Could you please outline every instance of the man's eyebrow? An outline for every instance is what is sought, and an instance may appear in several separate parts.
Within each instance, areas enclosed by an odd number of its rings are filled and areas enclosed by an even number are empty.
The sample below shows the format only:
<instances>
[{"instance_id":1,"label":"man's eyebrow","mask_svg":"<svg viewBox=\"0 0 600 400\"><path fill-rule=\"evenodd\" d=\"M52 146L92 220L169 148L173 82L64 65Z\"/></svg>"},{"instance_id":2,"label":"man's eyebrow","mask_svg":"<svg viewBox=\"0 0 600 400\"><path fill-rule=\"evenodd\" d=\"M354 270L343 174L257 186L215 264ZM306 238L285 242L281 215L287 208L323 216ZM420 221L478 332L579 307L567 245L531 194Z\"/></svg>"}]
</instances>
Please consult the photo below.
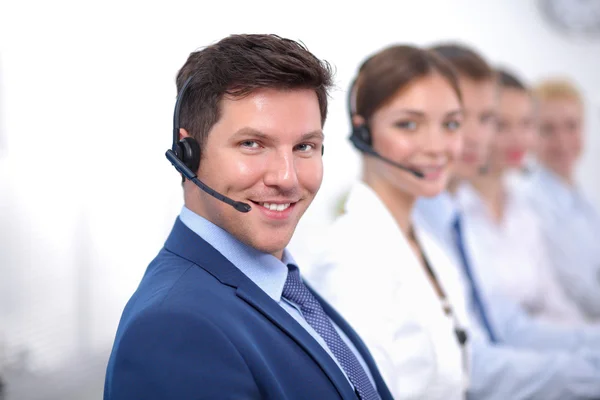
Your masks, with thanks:
<instances>
[{"instance_id":1,"label":"man's eyebrow","mask_svg":"<svg viewBox=\"0 0 600 400\"><path fill-rule=\"evenodd\" d=\"M460 116L464 116L465 114L464 110L462 109L455 109L457 110L453 110L447 113L446 112L446 117Z\"/></svg>"},{"instance_id":2,"label":"man's eyebrow","mask_svg":"<svg viewBox=\"0 0 600 400\"><path fill-rule=\"evenodd\" d=\"M248 127L245 127L240 129L233 135L234 139L235 137L239 137L250 136L265 140L271 139L268 135L262 132L252 128Z\"/></svg>"},{"instance_id":3,"label":"man's eyebrow","mask_svg":"<svg viewBox=\"0 0 600 400\"><path fill-rule=\"evenodd\" d=\"M274 141L277 139L272 136L266 134L258 130L249 127L245 127L238 130L233 136L234 139L238 137L248 137L248 136L266 141ZM301 136L300 141L304 141L313 139L324 140L324 135L322 130L316 130L304 134Z\"/></svg>"},{"instance_id":4,"label":"man's eyebrow","mask_svg":"<svg viewBox=\"0 0 600 400\"><path fill-rule=\"evenodd\" d=\"M315 131L314 131L303 134L300 140L303 141L309 140L311 139L315 139L323 141L324 139L324 135L322 131L321 130L317 130Z\"/></svg>"}]
</instances>

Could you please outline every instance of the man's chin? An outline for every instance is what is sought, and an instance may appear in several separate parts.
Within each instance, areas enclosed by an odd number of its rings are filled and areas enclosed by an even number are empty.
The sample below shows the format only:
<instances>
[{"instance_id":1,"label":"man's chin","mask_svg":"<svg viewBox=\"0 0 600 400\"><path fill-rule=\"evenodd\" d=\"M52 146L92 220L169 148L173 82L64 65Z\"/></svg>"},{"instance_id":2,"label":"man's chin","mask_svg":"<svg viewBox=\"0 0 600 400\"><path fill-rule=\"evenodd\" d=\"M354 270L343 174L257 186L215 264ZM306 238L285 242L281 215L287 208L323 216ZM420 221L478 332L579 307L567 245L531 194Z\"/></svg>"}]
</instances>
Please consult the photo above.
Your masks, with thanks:
<instances>
[{"instance_id":1,"label":"man's chin","mask_svg":"<svg viewBox=\"0 0 600 400\"><path fill-rule=\"evenodd\" d=\"M251 244L257 250L267 254L271 254L280 259L283 251L287 246L289 244L291 237L288 238L286 234L285 237L270 238L266 240L257 241Z\"/></svg>"},{"instance_id":2,"label":"man's chin","mask_svg":"<svg viewBox=\"0 0 600 400\"><path fill-rule=\"evenodd\" d=\"M452 178L453 181L458 182L472 179L476 177L480 174L483 167L475 167L469 166L471 167L467 167L455 168Z\"/></svg>"}]
</instances>

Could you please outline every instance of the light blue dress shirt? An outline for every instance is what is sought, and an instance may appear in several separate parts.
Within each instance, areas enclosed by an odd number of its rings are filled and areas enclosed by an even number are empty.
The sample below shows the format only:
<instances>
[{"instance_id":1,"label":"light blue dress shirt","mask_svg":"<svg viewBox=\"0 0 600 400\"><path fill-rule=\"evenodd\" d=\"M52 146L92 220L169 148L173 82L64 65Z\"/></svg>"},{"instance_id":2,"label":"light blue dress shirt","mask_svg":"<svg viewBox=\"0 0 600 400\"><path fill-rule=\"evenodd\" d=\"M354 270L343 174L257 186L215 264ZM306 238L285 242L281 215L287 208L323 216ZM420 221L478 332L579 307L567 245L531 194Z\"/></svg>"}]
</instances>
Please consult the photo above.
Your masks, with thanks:
<instances>
[{"instance_id":1,"label":"light blue dress shirt","mask_svg":"<svg viewBox=\"0 0 600 400\"><path fill-rule=\"evenodd\" d=\"M336 363L344 375L348 378L324 340L308 323L304 318L298 306L282 297L282 293L288 272L288 264L297 265L289 252L284 248L282 260L277 259L273 255L261 252L239 241L226 231L204 218L193 212L184 206L179 216L180 220L191 230L212 246L218 251L268 295L287 312L317 341ZM340 336L354 354L365 371L375 389L376 384L366 363L354 345L341 329L331 320L330 320Z\"/></svg>"},{"instance_id":2,"label":"light blue dress shirt","mask_svg":"<svg viewBox=\"0 0 600 400\"><path fill-rule=\"evenodd\" d=\"M553 267L565 291L577 304L590 320L600 320L600 215L576 187L569 186L557 176L544 168L540 167L531 177L527 185L528 193L535 209L538 213L544 229L544 234Z\"/></svg>"},{"instance_id":3,"label":"light blue dress shirt","mask_svg":"<svg viewBox=\"0 0 600 400\"><path fill-rule=\"evenodd\" d=\"M472 332L472 360L469 398L491 400L552 400L595 399L600 398L600 329L593 327L577 329L557 326L533 320L517 305L504 298L483 292L488 315L498 340L496 344L491 343L486 335L480 334L483 330L478 314L474 310L473 300L466 291L470 304ZM452 224L458 211L452 197L447 192L431 199L419 199L415 208L415 222L430 230L439 240L457 266L459 258L452 233ZM473 271L476 281L477 271Z\"/></svg>"}]
</instances>

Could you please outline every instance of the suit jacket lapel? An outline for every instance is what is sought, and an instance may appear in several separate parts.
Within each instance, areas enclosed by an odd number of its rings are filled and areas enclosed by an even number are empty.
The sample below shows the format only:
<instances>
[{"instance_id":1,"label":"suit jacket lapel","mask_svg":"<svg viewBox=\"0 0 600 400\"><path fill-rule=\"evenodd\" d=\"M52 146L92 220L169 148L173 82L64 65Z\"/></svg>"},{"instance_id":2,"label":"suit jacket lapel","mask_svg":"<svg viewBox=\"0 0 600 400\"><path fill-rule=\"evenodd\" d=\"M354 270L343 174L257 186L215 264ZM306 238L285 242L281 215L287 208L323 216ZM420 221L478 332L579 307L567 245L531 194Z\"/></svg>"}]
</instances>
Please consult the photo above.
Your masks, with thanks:
<instances>
[{"instance_id":1,"label":"suit jacket lapel","mask_svg":"<svg viewBox=\"0 0 600 400\"><path fill-rule=\"evenodd\" d=\"M236 295L262 314L289 336L313 358L335 386L343 399L356 399L355 392L338 366L329 355L311 335L278 304L220 253L183 224L178 218L172 231L165 245L166 249L192 262L212 275L223 284L236 288Z\"/></svg>"},{"instance_id":2,"label":"suit jacket lapel","mask_svg":"<svg viewBox=\"0 0 600 400\"><path fill-rule=\"evenodd\" d=\"M393 400L393 397L382 377L375 361L363 341L354 330L338 312L313 290L310 286L309 289L321 304L326 313L332 320L346 335L351 341L366 362L377 387L377 390L382 400Z\"/></svg>"},{"instance_id":3,"label":"suit jacket lapel","mask_svg":"<svg viewBox=\"0 0 600 400\"><path fill-rule=\"evenodd\" d=\"M248 284L243 284L239 286L236 294L260 312L274 324L287 334L301 347L309 354L327 375L336 387L342 398L347 399L356 399L355 392L338 366L334 361L314 338L278 304L258 287L254 283L249 280Z\"/></svg>"}]
</instances>

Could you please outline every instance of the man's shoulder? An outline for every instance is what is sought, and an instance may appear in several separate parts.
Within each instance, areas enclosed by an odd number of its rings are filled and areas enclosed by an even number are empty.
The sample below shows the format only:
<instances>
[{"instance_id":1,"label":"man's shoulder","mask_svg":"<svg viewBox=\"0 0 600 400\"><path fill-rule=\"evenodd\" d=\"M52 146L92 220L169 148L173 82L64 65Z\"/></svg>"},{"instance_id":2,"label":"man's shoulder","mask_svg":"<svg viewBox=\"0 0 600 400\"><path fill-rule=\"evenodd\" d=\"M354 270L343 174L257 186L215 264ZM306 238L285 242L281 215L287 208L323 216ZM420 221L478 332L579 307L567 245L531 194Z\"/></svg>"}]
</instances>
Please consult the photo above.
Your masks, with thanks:
<instances>
[{"instance_id":1,"label":"man's shoulder","mask_svg":"<svg viewBox=\"0 0 600 400\"><path fill-rule=\"evenodd\" d=\"M233 288L223 284L206 270L197 264L169 251L163 248L149 265L137 289L130 299L124 310L120 328L125 329L133 321L142 317L149 321L155 316L157 320L164 318L168 318L169 314L190 319L199 319L208 317L217 312L222 312L233 299Z\"/></svg>"},{"instance_id":2,"label":"man's shoulder","mask_svg":"<svg viewBox=\"0 0 600 400\"><path fill-rule=\"evenodd\" d=\"M144 275L136 292L141 297L147 297L152 299L157 304L171 301L182 296L188 296L203 293L203 290L196 293L186 290L188 286L199 287L217 285L219 282L208 272L198 264L168 250L164 247L149 265Z\"/></svg>"}]
</instances>

